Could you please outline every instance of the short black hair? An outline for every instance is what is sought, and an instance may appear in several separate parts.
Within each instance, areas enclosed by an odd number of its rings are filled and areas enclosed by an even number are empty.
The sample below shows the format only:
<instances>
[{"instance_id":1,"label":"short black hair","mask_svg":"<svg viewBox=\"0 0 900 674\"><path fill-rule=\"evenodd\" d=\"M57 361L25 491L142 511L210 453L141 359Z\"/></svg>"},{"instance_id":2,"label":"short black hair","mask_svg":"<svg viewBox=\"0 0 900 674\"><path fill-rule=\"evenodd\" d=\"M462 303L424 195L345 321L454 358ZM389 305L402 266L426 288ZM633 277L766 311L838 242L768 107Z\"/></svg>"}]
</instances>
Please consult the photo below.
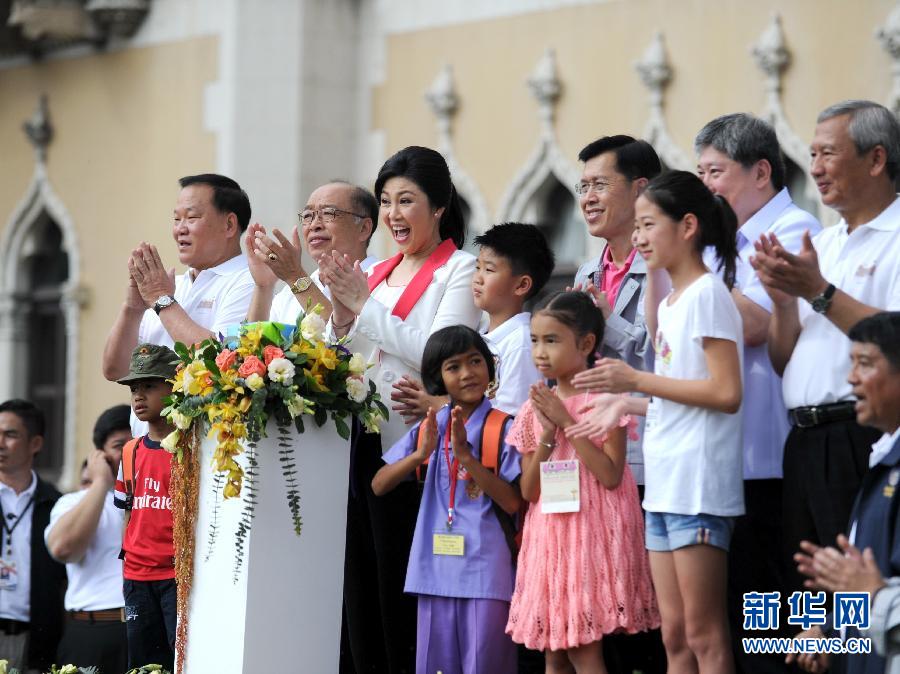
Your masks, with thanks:
<instances>
[{"instance_id":1,"label":"short black hair","mask_svg":"<svg viewBox=\"0 0 900 674\"><path fill-rule=\"evenodd\" d=\"M179 183L182 188L197 184L208 185L213 191L213 204L218 211L223 214L234 213L237 219L241 232L245 231L249 224L251 216L251 209L249 197L236 181L223 175L215 174L199 174L180 178Z\"/></svg>"},{"instance_id":2,"label":"short black hair","mask_svg":"<svg viewBox=\"0 0 900 674\"><path fill-rule=\"evenodd\" d=\"M584 163L604 153L611 152L616 156L616 170L630 180L635 180L641 178L651 179L662 173L662 166L659 157L650 143L625 135L604 136L590 143L579 152L578 159Z\"/></svg>"},{"instance_id":3,"label":"short black hair","mask_svg":"<svg viewBox=\"0 0 900 674\"><path fill-rule=\"evenodd\" d=\"M446 327L436 331L429 336L424 349L421 369L423 384L427 392L432 395L446 395L447 391L442 378L441 370L445 360L469 351L473 347L477 348L485 359L491 382L495 377L495 368L494 357L482 336L474 330L466 326L460 325Z\"/></svg>"},{"instance_id":4,"label":"short black hair","mask_svg":"<svg viewBox=\"0 0 900 674\"><path fill-rule=\"evenodd\" d=\"M508 261L514 275L526 275L532 278L532 287L525 299L530 299L539 293L549 280L555 265L555 257L542 231L536 225L513 222L506 222L494 226L473 240L476 245L490 249Z\"/></svg>"},{"instance_id":5,"label":"short black hair","mask_svg":"<svg viewBox=\"0 0 900 674\"><path fill-rule=\"evenodd\" d=\"M39 436L43 437L45 434L45 416L41 409L31 402L23 399L11 399L0 404L0 413L8 412L17 415L20 419L31 437Z\"/></svg>"},{"instance_id":6,"label":"short black hair","mask_svg":"<svg viewBox=\"0 0 900 674\"><path fill-rule=\"evenodd\" d=\"M849 339L854 342L872 344L878 347L895 371L900 371L900 310L891 312L881 312L864 318L851 327L848 333Z\"/></svg>"},{"instance_id":7,"label":"short black hair","mask_svg":"<svg viewBox=\"0 0 900 674\"><path fill-rule=\"evenodd\" d=\"M367 244L371 241L378 224L379 218L380 206L378 201L374 194L366 188L342 179L333 179L326 184L334 184L345 185L351 188L350 197L351 207L355 214L368 218L372 221L372 226Z\"/></svg>"},{"instance_id":8,"label":"short black hair","mask_svg":"<svg viewBox=\"0 0 900 674\"><path fill-rule=\"evenodd\" d=\"M107 409L98 416L93 429L93 441L95 448L102 449L109 435L117 431L124 430L130 431L130 418L131 408L125 404L120 404Z\"/></svg>"}]
</instances>

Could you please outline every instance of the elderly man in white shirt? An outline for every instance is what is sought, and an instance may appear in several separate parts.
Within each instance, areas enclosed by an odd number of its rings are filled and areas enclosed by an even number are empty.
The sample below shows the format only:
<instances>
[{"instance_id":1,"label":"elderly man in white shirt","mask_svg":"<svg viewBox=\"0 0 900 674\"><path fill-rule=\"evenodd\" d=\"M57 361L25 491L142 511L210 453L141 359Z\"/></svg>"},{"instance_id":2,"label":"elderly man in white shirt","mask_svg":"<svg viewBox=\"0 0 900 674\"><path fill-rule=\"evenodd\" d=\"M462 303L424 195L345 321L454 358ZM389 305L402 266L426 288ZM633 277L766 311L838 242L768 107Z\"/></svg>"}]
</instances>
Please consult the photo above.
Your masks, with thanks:
<instances>
[{"instance_id":1,"label":"elderly man in white shirt","mask_svg":"<svg viewBox=\"0 0 900 674\"><path fill-rule=\"evenodd\" d=\"M248 262L255 284L247 319L251 321L275 321L292 325L308 305L322 304L325 319L331 314L330 290L320 281L318 268L308 274L302 264L300 239L301 233L308 253L316 261L323 256L330 256L333 251L346 255L354 262L359 260L362 271L367 271L378 259L368 254L367 249L378 222L379 206L375 196L369 190L345 181L334 180L315 189L298 217L301 229L294 227L291 240L275 228L270 237L260 224L251 224L247 236ZM286 285L276 295L275 286L282 280Z\"/></svg>"},{"instance_id":2,"label":"elderly man in white shirt","mask_svg":"<svg viewBox=\"0 0 900 674\"><path fill-rule=\"evenodd\" d=\"M795 205L786 186L786 167L774 129L764 121L743 112L718 117L706 124L697 135L694 145L698 158L698 174L710 190L726 199L736 214L738 222L737 241L736 282L732 295L742 318L744 335L743 464L745 514L736 521L729 556L729 614L739 671L753 672L762 656L750 656L741 649L743 593L781 588L781 509L783 445L790 429L781 390L782 380L773 370L768 357L766 341L772 310L772 302L748 261L754 251L753 244L762 234L775 234L788 252L798 253L804 232L816 235L822 228L815 217ZM710 249L704 257L709 268L716 269L715 255ZM771 658L770 669L784 668L780 658Z\"/></svg>"},{"instance_id":3,"label":"elderly man in white shirt","mask_svg":"<svg viewBox=\"0 0 900 674\"><path fill-rule=\"evenodd\" d=\"M811 174L819 189L824 204L838 211L843 220L813 238L805 234L798 254L789 253L777 236L769 234L760 238L752 263L774 304L768 339L769 354L775 371L783 374L783 393L792 427L785 445L783 499L786 591L803 590L802 579L791 561L801 539L818 544L831 542L845 528L856 493L868 465L868 453L878 434L856 423L854 398L848 379L850 344L846 334L856 322L881 310L900 309L900 202L894 186L900 170L900 124L891 112L875 102L850 100L830 106L819 115L811 150Z\"/></svg>"},{"instance_id":4,"label":"elderly man in white shirt","mask_svg":"<svg viewBox=\"0 0 900 674\"><path fill-rule=\"evenodd\" d=\"M251 210L247 195L234 180L214 173L181 178L181 189L174 212L172 235L177 245L179 262L188 266L188 272L175 277L174 270L167 270L156 247L142 242L131 254L128 261L129 278L126 297L107 339L103 354L103 374L109 381L116 381L127 374L132 350L140 343L151 343L171 347L176 342L192 344L224 332L227 326L241 322L245 318L254 286L240 242L241 234L248 228ZM136 438L146 432L146 426L132 417L132 432Z\"/></svg>"}]
</instances>

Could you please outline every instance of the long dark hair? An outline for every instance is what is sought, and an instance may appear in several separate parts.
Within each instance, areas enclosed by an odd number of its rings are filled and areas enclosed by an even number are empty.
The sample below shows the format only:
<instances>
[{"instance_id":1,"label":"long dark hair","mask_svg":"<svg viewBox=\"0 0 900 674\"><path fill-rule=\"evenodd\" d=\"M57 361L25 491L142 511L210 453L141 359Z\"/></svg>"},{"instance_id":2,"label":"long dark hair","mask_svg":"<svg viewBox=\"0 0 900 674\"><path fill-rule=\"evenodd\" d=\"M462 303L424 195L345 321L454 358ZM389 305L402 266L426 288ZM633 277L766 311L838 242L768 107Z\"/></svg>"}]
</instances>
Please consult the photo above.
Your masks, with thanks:
<instances>
[{"instance_id":1,"label":"long dark hair","mask_svg":"<svg viewBox=\"0 0 900 674\"><path fill-rule=\"evenodd\" d=\"M706 246L713 246L719 264L717 270L723 271L723 280L729 289L733 288L735 280L737 249L736 239L737 227L737 218L727 201L719 195L713 195L696 175L690 172L673 170L662 174L650 181L642 194L674 221L680 222L688 212L694 214L698 222L699 234L695 239L695 248L701 255Z\"/></svg>"},{"instance_id":2,"label":"long dark hair","mask_svg":"<svg viewBox=\"0 0 900 674\"><path fill-rule=\"evenodd\" d=\"M379 200L384 185L390 178L399 177L409 179L421 188L434 208L444 208L439 225L440 240L452 239L457 248L463 248L466 236L466 227L459 198L453 185L446 161L440 153L432 149L419 146L409 146L399 151L385 161L378 174L374 188L375 195Z\"/></svg>"},{"instance_id":3,"label":"long dark hair","mask_svg":"<svg viewBox=\"0 0 900 674\"><path fill-rule=\"evenodd\" d=\"M601 350L605 328L605 321L601 309L596 306L591 298L587 293L579 291L557 292L548 298L534 311L534 315L541 314L551 317L571 329L579 339L589 334L595 335L595 344L587 359L587 367L592 367L596 359L596 353Z\"/></svg>"}]
</instances>

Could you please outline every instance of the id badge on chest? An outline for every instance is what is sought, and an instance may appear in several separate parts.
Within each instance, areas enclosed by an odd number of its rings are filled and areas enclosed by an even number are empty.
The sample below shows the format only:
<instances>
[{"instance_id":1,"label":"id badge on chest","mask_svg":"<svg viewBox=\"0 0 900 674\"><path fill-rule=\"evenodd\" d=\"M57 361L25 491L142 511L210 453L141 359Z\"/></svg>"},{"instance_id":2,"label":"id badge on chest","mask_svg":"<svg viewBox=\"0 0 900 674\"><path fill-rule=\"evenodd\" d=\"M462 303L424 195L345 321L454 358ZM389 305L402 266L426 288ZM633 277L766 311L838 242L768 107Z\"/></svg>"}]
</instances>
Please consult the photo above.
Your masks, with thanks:
<instances>
[{"instance_id":1,"label":"id badge on chest","mask_svg":"<svg viewBox=\"0 0 900 674\"><path fill-rule=\"evenodd\" d=\"M460 534L454 534L433 532L433 554L447 556L464 556L465 552L465 547L464 536Z\"/></svg>"},{"instance_id":2,"label":"id badge on chest","mask_svg":"<svg viewBox=\"0 0 900 674\"><path fill-rule=\"evenodd\" d=\"M12 591L16 589L17 585L17 575L15 563L0 557L0 590Z\"/></svg>"},{"instance_id":3,"label":"id badge on chest","mask_svg":"<svg viewBox=\"0 0 900 674\"><path fill-rule=\"evenodd\" d=\"M579 462L575 460L567 460L563 461L545 461L540 463L541 513L546 514L578 512L580 508Z\"/></svg>"}]
</instances>

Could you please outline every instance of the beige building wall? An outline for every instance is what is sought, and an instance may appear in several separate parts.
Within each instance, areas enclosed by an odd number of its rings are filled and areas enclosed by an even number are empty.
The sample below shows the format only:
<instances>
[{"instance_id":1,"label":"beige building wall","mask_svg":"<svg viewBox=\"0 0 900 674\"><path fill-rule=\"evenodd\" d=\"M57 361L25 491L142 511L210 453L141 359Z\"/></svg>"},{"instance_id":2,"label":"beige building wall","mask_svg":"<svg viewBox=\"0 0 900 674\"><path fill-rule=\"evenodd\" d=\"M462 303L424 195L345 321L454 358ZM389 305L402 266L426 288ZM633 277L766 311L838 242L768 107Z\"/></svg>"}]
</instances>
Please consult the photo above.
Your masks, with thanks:
<instances>
[{"instance_id":1,"label":"beige building wall","mask_svg":"<svg viewBox=\"0 0 900 674\"><path fill-rule=\"evenodd\" d=\"M28 189L35 167L35 157L22 129L23 122L31 116L42 93L47 93L54 136L47 153L47 174L52 187L73 223L80 266L77 272L87 300L81 311L79 334L78 367L76 390L75 443L79 463L91 447L91 429L96 416L109 405L128 401L126 388L104 380L101 374L101 354L107 333L125 294L127 254L141 239L158 244L165 263L178 266L175 247L171 239L171 216L178 190L178 177L216 169L215 137L203 129L203 96L206 85L217 77L217 39L199 38L165 45L59 59L0 70L0 235Z\"/></svg>"},{"instance_id":2,"label":"beige building wall","mask_svg":"<svg viewBox=\"0 0 900 674\"><path fill-rule=\"evenodd\" d=\"M890 59L873 34L895 6L893 0L792 0L788 2L773 0L613 0L483 21L387 35L383 83L373 91L372 129L383 133L386 154L410 144L434 145L438 134L423 95L443 64L452 64L460 106L454 120L454 143L458 162L481 188L491 212L495 213L505 190L537 142L540 130L536 104L524 82L547 47L554 47L563 89L556 111L556 129L562 150L575 163L578 150L591 139L611 133L642 134L648 117L648 94L634 68L656 31L662 29L673 76L665 95L666 120L673 139L690 157L693 137L704 123L716 115L736 111L762 112L765 100L764 80L749 51L776 12L781 14L786 41L793 58L783 78L786 116L805 143L811 139L816 113L830 103L851 97L887 101L891 86Z\"/></svg>"}]
</instances>

